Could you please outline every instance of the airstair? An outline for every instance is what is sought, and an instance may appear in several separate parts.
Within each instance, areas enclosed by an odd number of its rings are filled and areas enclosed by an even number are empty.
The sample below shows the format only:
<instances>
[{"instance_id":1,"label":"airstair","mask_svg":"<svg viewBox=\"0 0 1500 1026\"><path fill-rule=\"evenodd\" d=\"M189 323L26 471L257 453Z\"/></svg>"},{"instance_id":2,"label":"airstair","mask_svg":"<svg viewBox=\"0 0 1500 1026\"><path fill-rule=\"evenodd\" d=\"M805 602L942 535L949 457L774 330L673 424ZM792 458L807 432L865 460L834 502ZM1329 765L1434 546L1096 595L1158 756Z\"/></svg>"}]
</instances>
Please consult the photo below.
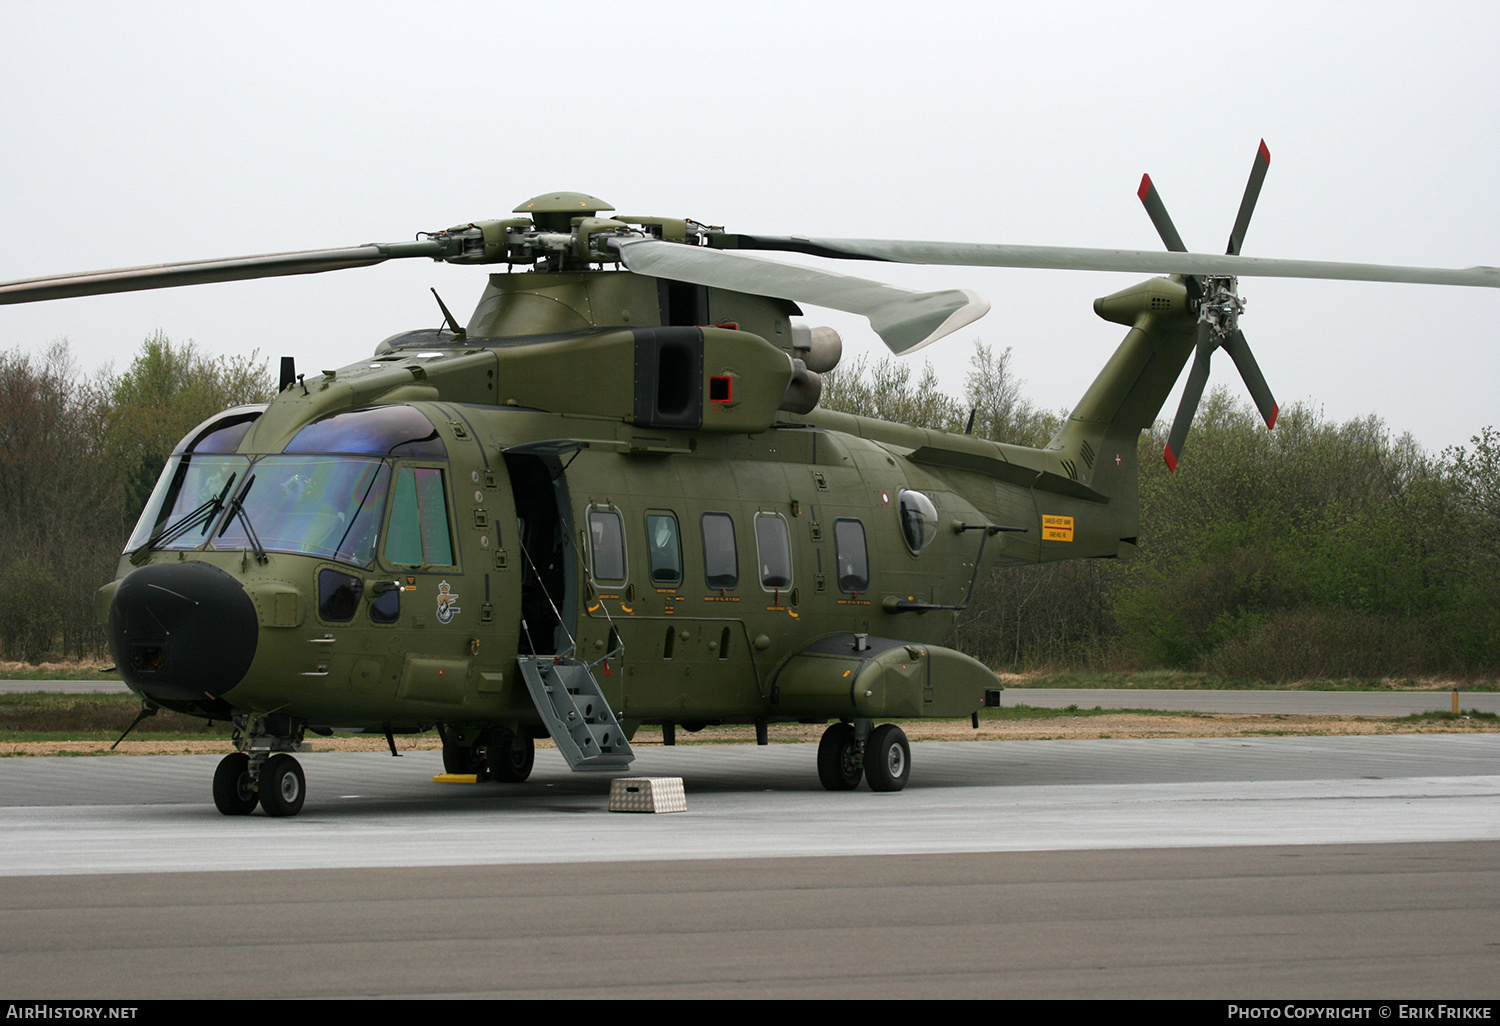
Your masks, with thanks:
<instances>
[{"instance_id":1,"label":"airstair","mask_svg":"<svg viewBox=\"0 0 1500 1026\"><path fill-rule=\"evenodd\" d=\"M588 665L578 660L549 656L518 656L518 664L534 703L558 748L567 759L575 772L625 770L633 760L634 754L619 723L604 697Z\"/></svg>"}]
</instances>

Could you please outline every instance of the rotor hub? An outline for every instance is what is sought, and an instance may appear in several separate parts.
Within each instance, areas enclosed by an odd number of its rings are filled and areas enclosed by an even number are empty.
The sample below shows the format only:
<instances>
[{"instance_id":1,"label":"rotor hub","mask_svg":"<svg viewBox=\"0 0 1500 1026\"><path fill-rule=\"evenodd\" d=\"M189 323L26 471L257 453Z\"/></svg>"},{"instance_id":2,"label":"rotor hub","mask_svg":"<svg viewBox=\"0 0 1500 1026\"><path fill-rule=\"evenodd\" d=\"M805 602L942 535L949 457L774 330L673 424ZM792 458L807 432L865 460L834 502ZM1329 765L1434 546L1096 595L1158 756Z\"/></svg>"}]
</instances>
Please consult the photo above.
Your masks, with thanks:
<instances>
[{"instance_id":1,"label":"rotor hub","mask_svg":"<svg viewBox=\"0 0 1500 1026\"><path fill-rule=\"evenodd\" d=\"M578 217L595 217L600 211L614 211L614 207L602 199L579 192L556 192L536 196L515 207L513 213L529 215L537 227L545 231L568 232L572 226L572 219Z\"/></svg>"},{"instance_id":2,"label":"rotor hub","mask_svg":"<svg viewBox=\"0 0 1500 1026\"><path fill-rule=\"evenodd\" d=\"M1245 302L1237 293L1237 278L1230 276L1203 276L1198 279L1203 294L1199 304L1199 322L1208 324L1219 338L1225 337L1237 330L1239 316L1244 312Z\"/></svg>"}]
</instances>

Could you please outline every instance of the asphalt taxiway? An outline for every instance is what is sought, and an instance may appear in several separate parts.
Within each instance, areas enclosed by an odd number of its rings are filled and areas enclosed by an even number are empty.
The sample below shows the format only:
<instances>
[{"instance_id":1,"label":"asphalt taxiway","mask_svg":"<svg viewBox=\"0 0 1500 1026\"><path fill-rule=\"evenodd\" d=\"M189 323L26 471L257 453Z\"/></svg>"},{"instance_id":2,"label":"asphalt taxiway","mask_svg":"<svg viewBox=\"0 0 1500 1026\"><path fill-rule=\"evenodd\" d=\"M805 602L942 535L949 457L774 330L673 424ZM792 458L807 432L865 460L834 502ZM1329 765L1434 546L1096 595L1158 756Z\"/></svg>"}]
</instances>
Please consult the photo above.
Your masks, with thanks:
<instances>
[{"instance_id":1,"label":"asphalt taxiway","mask_svg":"<svg viewBox=\"0 0 1500 1026\"><path fill-rule=\"evenodd\" d=\"M298 818L220 817L207 796L215 756L0 759L0 993L17 997L518 996L891 996L1496 997L1492 968L1500 931L1500 735L917 743L911 784L900 794L827 793L817 785L812 744L641 747L631 775L683 777L689 811L658 816L607 812L608 777L570 774L554 751L542 751L527 785L438 785L436 752L304 754L310 797Z\"/></svg>"}]
</instances>

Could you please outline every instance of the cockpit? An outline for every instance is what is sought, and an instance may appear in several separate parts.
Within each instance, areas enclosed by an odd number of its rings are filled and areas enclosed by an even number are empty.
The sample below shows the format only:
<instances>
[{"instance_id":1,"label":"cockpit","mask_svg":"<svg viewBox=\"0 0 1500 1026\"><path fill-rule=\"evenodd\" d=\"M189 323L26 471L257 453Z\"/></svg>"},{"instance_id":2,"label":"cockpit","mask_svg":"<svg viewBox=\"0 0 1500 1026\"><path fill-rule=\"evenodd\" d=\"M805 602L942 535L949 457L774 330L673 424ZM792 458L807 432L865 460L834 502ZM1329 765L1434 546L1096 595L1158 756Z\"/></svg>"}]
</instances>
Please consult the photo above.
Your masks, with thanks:
<instances>
[{"instance_id":1,"label":"cockpit","mask_svg":"<svg viewBox=\"0 0 1500 1026\"><path fill-rule=\"evenodd\" d=\"M278 454L239 454L240 443L265 407L241 407L216 416L186 435L171 456L125 548L131 553L144 549L275 552L306 554L358 566L371 566L379 552L388 565L443 566L455 563L444 478L448 453L433 424L413 406L389 405L332 414L304 427Z\"/></svg>"}]
</instances>

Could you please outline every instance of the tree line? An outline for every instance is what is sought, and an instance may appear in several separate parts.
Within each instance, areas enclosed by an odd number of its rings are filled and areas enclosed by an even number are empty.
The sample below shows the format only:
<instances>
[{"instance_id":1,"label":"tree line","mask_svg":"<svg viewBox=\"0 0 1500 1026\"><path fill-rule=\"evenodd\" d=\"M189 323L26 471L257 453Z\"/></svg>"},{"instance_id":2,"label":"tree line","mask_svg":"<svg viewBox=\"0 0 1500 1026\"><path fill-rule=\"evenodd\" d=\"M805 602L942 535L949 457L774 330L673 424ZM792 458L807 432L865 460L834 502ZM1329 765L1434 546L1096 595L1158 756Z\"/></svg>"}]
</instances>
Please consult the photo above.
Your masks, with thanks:
<instances>
[{"instance_id":1,"label":"tree line","mask_svg":"<svg viewBox=\"0 0 1500 1026\"><path fill-rule=\"evenodd\" d=\"M1171 474L1161 458L1169 425L1164 420L1140 438L1141 543L1135 560L1082 560L998 570L982 584L955 628L955 645L998 668L1019 671L1043 668L1114 669L1174 668L1263 681L1441 676L1471 678L1500 673L1500 431L1486 426L1467 444L1430 455L1409 435L1394 435L1376 415L1335 424L1305 403L1282 409L1274 431L1267 431L1248 401L1217 388L1205 398L1194 420L1187 459ZM912 368L889 359L832 374L821 405L936 428L963 431L973 410L975 435L1031 446L1045 443L1067 414L1037 410L1020 398L1020 385L1007 368L1008 353L977 346L961 400L941 393L929 365L914 382Z\"/></svg>"},{"instance_id":2,"label":"tree line","mask_svg":"<svg viewBox=\"0 0 1500 1026\"><path fill-rule=\"evenodd\" d=\"M1333 424L1307 404L1282 409L1275 431L1266 431L1248 403L1217 389L1205 398L1194 421L1189 455L1173 475L1162 464L1166 422L1141 437L1141 542L1137 559L1074 561L998 570L980 585L954 630L954 645L1003 670L1061 667L1088 669L1178 668L1262 680L1440 675L1475 677L1500 672L1500 431L1486 426L1466 445L1428 454L1408 435L1395 436L1377 416ZM145 340L126 370L81 374L65 340L38 354L0 352L0 624L0 658L97 657L107 650L95 607L95 591L113 577L122 548L172 448L193 426L227 407L271 399L276 383L267 360L205 356L192 342L176 343L159 333ZM930 365L859 361L826 375L822 406L928 427L973 433L994 440L1034 446L1044 444L1067 415L1031 406L1009 366L1010 351L978 345L961 397L944 394Z\"/></svg>"},{"instance_id":3,"label":"tree line","mask_svg":"<svg viewBox=\"0 0 1500 1026\"><path fill-rule=\"evenodd\" d=\"M16 350L0 352L0 549L0 657L34 663L46 657L79 658L103 656L107 644L95 610L95 593L113 578L121 551L173 447L192 427L229 406L268 401L277 386L268 364L257 356L208 358L191 341L176 344L159 332L146 339L126 369L118 373L108 368L91 375L82 374L65 339L55 342L39 355Z\"/></svg>"}]
</instances>

